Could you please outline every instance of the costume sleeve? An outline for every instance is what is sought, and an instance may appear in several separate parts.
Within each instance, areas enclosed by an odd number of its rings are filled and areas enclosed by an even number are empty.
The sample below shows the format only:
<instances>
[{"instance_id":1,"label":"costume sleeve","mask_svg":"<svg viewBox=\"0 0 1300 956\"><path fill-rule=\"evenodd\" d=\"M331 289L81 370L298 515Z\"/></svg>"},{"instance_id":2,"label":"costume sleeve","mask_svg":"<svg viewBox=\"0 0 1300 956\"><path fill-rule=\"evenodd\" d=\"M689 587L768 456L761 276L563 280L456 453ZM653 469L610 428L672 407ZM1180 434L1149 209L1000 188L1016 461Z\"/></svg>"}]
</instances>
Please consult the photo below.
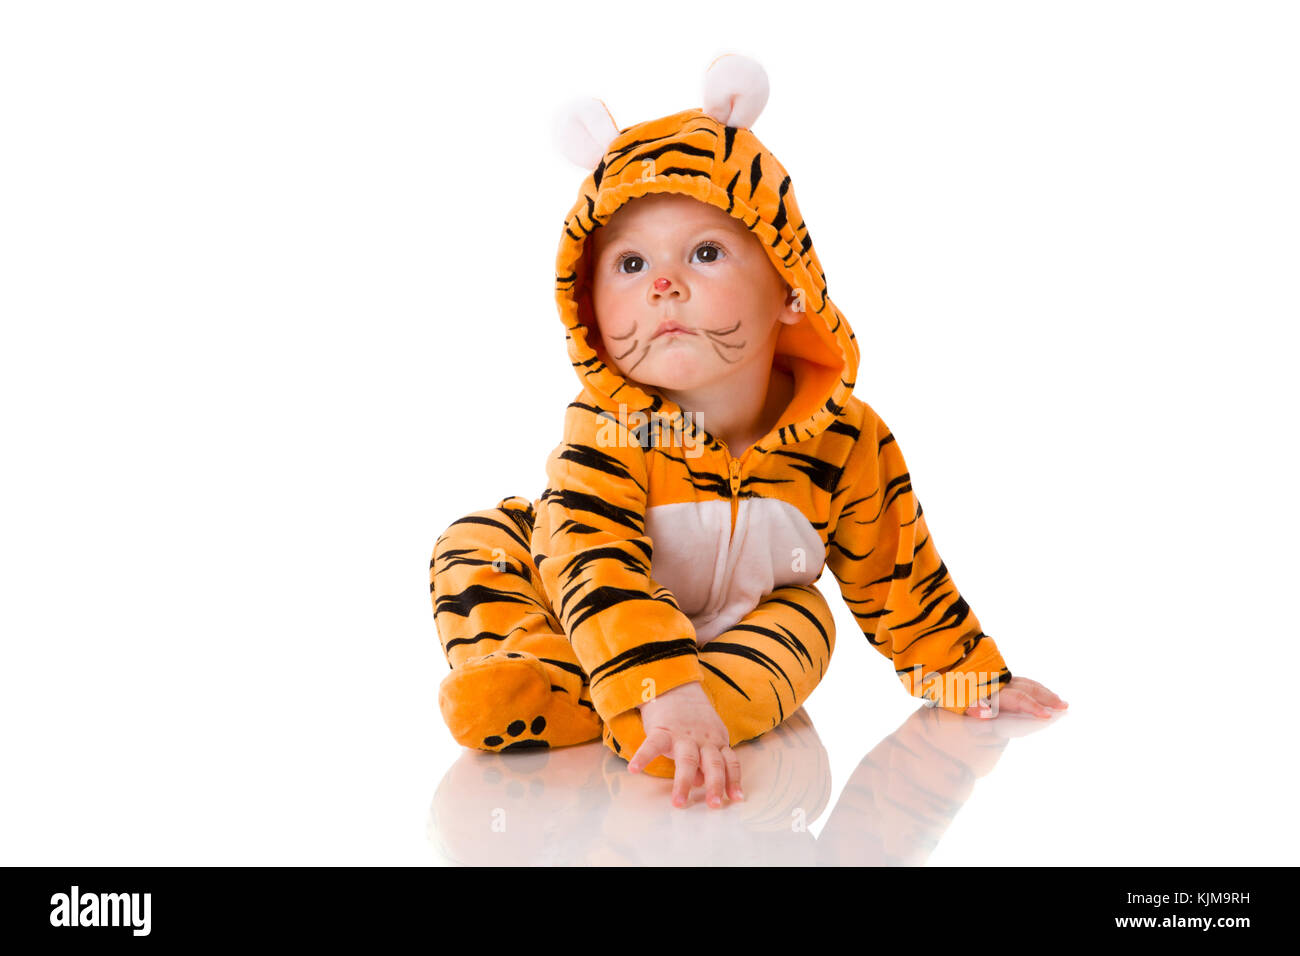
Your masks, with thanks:
<instances>
[{"instance_id":1,"label":"costume sleeve","mask_svg":"<svg viewBox=\"0 0 1300 956\"><path fill-rule=\"evenodd\" d=\"M670 591L651 578L653 543L646 533L647 477L645 454L635 430L629 431L614 412L603 412L580 396L566 411L563 440L547 460L547 488L539 500L531 549L544 589L589 680L593 707L607 720L679 685L702 679L695 628Z\"/></svg>"},{"instance_id":2,"label":"costume sleeve","mask_svg":"<svg viewBox=\"0 0 1300 956\"><path fill-rule=\"evenodd\" d=\"M837 516L829 540L827 562L837 580L843 596L871 645L893 661L896 673L909 693L958 714L977 700L988 697L995 685L1010 681L1011 675L992 638L983 633L979 621L958 591L938 553L913 488L905 460L889 428L868 406L857 444L841 476L836 495Z\"/></svg>"}]
</instances>

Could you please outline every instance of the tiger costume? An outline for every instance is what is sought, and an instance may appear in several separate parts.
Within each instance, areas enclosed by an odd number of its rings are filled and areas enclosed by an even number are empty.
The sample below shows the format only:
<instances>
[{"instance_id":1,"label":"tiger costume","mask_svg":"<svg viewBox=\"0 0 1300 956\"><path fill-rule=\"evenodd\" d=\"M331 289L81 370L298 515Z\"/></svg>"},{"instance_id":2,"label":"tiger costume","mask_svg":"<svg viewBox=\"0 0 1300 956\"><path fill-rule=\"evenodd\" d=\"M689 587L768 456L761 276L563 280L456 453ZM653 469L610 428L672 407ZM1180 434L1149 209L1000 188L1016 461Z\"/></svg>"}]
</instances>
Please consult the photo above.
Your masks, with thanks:
<instances>
[{"instance_id":1,"label":"tiger costume","mask_svg":"<svg viewBox=\"0 0 1300 956\"><path fill-rule=\"evenodd\" d=\"M562 439L546 461L547 487L537 499L512 496L454 522L437 538L429 571L436 628L451 670L440 686L439 708L456 741L486 751L565 746L597 738L628 761L645 739L637 705L688 682L699 680L728 729L732 746L766 733L798 710L824 675L836 641L832 613L816 584L827 565L868 642L891 661L907 692L958 714L1012 677L998 650L958 591L937 552L897 441L882 419L852 392L860 361L855 334L834 303L786 170L748 129L766 97L765 75L759 104L716 78L699 107L617 130L603 103L579 119L594 144L585 161L595 163L565 221L556 264L556 297L570 360L582 386L564 416ZM738 458L680 407L619 374L601 341L589 294L588 238L621 207L636 197L667 191L721 208L747 226L805 309L797 324L781 325L773 366L794 378L795 392L778 424ZM710 79L761 66L728 55ZM646 773L672 778L674 762L662 754L645 766Z\"/></svg>"}]
</instances>

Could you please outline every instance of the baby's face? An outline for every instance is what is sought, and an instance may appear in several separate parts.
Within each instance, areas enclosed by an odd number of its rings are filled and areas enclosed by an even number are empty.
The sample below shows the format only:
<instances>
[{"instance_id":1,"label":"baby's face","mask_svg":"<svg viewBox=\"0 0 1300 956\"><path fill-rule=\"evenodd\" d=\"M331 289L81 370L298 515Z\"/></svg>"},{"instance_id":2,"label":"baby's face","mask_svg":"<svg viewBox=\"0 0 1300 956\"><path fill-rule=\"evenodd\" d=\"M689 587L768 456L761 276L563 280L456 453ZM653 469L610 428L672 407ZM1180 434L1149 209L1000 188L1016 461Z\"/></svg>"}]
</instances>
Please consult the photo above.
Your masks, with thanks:
<instances>
[{"instance_id":1,"label":"baby's face","mask_svg":"<svg viewBox=\"0 0 1300 956\"><path fill-rule=\"evenodd\" d=\"M756 238L741 222L716 207L685 196L661 193L635 198L620 208L592 237L591 292L595 317L605 348L617 370L631 381L672 390L696 389L720 383L751 361L771 362L771 347L781 322L793 324L800 317L790 304L789 290ZM661 326L671 320L688 331L659 333Z\"/></svg>"}]
</instances>

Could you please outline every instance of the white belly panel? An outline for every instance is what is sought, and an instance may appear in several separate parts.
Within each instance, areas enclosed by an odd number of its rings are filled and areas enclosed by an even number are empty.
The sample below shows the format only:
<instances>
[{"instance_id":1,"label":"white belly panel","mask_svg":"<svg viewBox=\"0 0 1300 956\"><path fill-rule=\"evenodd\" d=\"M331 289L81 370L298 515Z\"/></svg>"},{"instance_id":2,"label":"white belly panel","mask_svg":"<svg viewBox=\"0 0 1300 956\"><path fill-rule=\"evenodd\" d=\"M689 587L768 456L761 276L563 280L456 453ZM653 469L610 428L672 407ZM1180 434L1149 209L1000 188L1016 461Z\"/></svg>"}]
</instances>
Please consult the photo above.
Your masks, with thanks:
<instances>
[{"instance_id":1,"label":"white belly panel","mask_svg":"<svg viewBox=\"0 0 1300 956\"><path fill-rule=\"evenodd\" d=\"M681 608L695 626L698 644L704 644L740 621L772 590L790 584L809 584L816 580L826 558L820 536L798 509L779 499L750 498L739 501L734 536L730 526L730 501L719 499L657 506L647 510L646 527L653 544L652 577L673 592Z\"/></svg>"}]
</instances>

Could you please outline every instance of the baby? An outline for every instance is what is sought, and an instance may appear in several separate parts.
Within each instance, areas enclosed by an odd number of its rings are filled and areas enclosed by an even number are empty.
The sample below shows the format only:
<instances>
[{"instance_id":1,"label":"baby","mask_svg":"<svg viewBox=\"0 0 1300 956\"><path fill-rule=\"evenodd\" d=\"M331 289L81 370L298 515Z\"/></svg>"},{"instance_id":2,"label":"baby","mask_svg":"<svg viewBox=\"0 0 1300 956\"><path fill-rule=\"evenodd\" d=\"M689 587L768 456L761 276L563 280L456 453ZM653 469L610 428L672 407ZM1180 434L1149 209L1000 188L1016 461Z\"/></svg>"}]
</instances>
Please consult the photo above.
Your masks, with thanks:
<instances>
[{"instance_id":1,"label":"baby","mask_svg":"<svg viewBox=\"0 0 1300 956\"><path fill-rule=\"evenodd\" d=\"M767 100L766 75L751 59L724 55L707 71L705 106L618 130L600 102L573 118L570 156L592 169L566 222L557 263L557 298L570 358L583 388L565 412L563 439L547 460L547 488L536 502L514 496L452 523L436 542L430 577L436 626L451 669L439 690L440 709L457 742L490 751L572 745L600 737L635 770L673 778L673 805L684 806L692 787L703 785L710 806L743 797L735 746L769 731L798 710L824 674L836 640L832 613L815 583L828 566L869 643L890 660L908 692L953 712L986 717L1005 711L1045 716L1067 704L1035 680L1014 676L958 591L935 548L897 442L880 417L852 392L860 358L855 335L833 302L787 174L749 129Z\"/></svg>"}]
</instances>

